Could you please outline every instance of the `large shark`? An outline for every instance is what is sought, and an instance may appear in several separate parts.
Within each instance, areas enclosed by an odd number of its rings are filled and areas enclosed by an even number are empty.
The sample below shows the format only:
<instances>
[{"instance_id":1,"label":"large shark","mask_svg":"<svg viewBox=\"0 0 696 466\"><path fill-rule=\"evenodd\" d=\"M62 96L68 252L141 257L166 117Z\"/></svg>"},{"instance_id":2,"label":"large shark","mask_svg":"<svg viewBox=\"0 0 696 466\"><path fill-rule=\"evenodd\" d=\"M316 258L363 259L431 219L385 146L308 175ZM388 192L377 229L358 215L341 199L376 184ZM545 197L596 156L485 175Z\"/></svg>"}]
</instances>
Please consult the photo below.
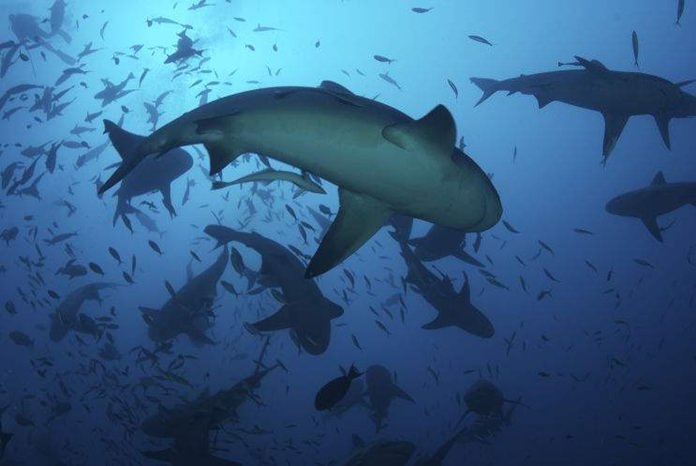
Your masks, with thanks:
<instances>
[{"instance_id":1,"label":"large shark","mask_svg":"<svg viewBox=\"0 0 696 466\"><path fill-rule=\"evenodd\" d=\"M198 275L190 278L188 282L173 294L160 310L144 307L139 307L148 326L148 334L154 342L167 342L182 334L187 334L194 344L214 344L214 341L207 336L206 332L213 322L212 316L212 308L216 294L216 286L225 270L228 260L228 252L225 248L214 263Z\"/></svg>"},{"instance_id":2,"label":"large shark","mask_svg":"<svg viewBox=\"0 0 696 466\"><path fill-rule=\"evenodd\" d=\"M189 153L177 147L165 155L167 156L161 159L151 158L145 160L123 181L114 195L118 198L117 205L113 219L114 225L119 216L134 212L134 208L129 204L132 198L158 190L163 195L163 204L172 217L176 214L171 197L171 183L189 170L193 165L193 160ZM119 154L127 153L142 142L144 137L130 133L109 122L107 126L114 146Z\"/></svg>"},{"instance_id":3,"label":"large shark","mask_svg":"<svg viewBox=\"0 0 696 466\"><path fill-rule=\"evenodd\" d=\"M100 290L117 287L116 284L101 282L96 282L79 287L67 295L58 305L54 313L50 315L51 323L49 334L52 341L61 341L71 329L83 333L89 333L98 336L96 325L92 319L85 315L80 313L81 308L84 303L91 300L101 302Z\"/></svg>"},{"instance_id":4,"label":"large shark","mask_svg":"<svg viewBox=\"0 0 696 466\"><path fill-rule=\"evenodd\" d=\"M662 231L657 222L657 217L669 213L686 205L696 206L696 182L689 182L667 183L661 170L656 175L651 184L647 187L620 195L609 201L606 206L607 212L616 215L636 218L641 220L650 233L659 241L663 242Z\"/></svg>"},{"instance_id":5,"label":"large shark","mask_svg":"<svg viewBox=\"0 0 696 466\"><path fill-rule=\"evenodd\" d=\"M590 60L575 56L577 62L566 64L583 68L578 70L567 70L532 74L499 81L494 79L472 78L470 80L484 92L476 106L498 91L507 91L509 95L517 92L535 96L541 109L553 101L557 101L602 113L605 121L605 131L603 145L603 154L605 163L630 117L638 115L653 115L665 145L670 149L669 123L672 118L696 117L696 97L681 91L682 87L695 81L687 81L674 83L656 76L638 72L624 72L611 70L597 60Z\"/></svg>"},{"instance_id":6,"label":"large shark","mask_svg":"<svg viewBox=\"0 0 696 466\"><path fill-rule=\"evenodd\" d=\"M122 154L123 162L102 187L101 193L115 185L150 154L163 154L176 147L203 143L210 157L210 173L216 174L242 154L252 152L264 155L297 167L338 185L340 207L336 218L306 269L306 277L311 278L331 269L361 247L396 212L452 228L470 231L481 231L491 228L501 218L502 208L498 194L488 177L470 158L455 148L456 128L452 114L441 104L417 121L389 106L354 94L336 83L325 81L318 88L302 87L279 87L254 90L230 96L208 103L185 114L155 131L131 151Z\"/></svg>"},{"instance_id":7,"label":"large shark","mask_svg":"<svg viewBox=\"0 0 696 466\"><path fill-rule=\"evenodd\" d=\"M421 262L407 244L401 241L401 253L407 265L407 274L405 278L405 283L409 284L430 304L437 310L438 314L434 320L422 326L423 329L431 330L454 326L474 335L484 338L491 338L494 334L494 326L484 314L471 304L470 297L470 285L468 279L464 274L465 280L458 294L454 289L451 280L447 277L438 277L426 267Z\"/></svg>"},{"instance_id":8,"label":"large shark","mask_svg":"<svg viewBox=\"0 0 696 466\"><path fill-rule=\"evenodd\" d=\"M241 243L261 254L262 261L257 280L264 287L281 289L285 303L275 314L252 324L248 324L247 328L254 332L268 332L289 329L296 344L310 354L317 355L325 352L330 342L332 320L343 315L343 308L326 298L314 281L303 278L304 265L291 251L274 241L255 233L240 232L220 225L210 225L205 228L205 232L216 240L219 246L233 241Z\"/></svg>"}]
</instances>

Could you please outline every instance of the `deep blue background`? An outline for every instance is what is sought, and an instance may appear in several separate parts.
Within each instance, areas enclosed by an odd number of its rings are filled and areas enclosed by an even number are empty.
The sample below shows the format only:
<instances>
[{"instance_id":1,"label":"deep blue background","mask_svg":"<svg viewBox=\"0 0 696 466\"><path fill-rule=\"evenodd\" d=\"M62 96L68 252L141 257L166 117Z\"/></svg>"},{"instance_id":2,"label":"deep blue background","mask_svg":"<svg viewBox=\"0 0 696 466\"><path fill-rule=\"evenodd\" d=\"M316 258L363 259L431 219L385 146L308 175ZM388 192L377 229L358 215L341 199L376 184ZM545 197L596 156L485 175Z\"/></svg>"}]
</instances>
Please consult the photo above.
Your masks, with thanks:
<instances>
[{"instance_id":1,"label":"deep blue background","mask_svg":"<svg viewBox=\"0 0 696 466\"><path fill-rule=\"evenodd\" d=\"M282 85L316 85L327 78L419 117L441 102L453 112L469 153L492 177L505 206L504 217L522 233L513 235L500 224L485 234L481 252L495 263L489 267L510 290L495 288L471 267L472 299L496 325L496 337L484 341L455 329L426 331L419 328L436 313L414 293L407 294L407 324L385 317L391 337L377 328L370 310L398 291L386 283L391 274L398 286L405 266L385 229L340 267L318 279L326 295L339 303L346 283L342 267L355 272L358 292L333 330L330 349L319 358L298 354L286 333L273 336L269 356L281 359L290 371L271 374L259 393L267 407L246 404L232 430L257 425L274 433L245 437L251 448L231 442L229 457L252 465L274 456L279 464L322 464L349 456L352 432L371 441L375 430L366 410L356 409L340 419L316 415L312 405L316 389L338 373L337 366L383 364L398 374L398 382L418 403L395 402L382 437L413 440L421 453L430 452L446 439L463 410L454 399L480 376L492 378L510 399L522 396L529 409L519 409L510 426L488 444L456 446L446 464L694 465L696 358L693 297L696 278L687 258L696 228L694 208L688 207L660 219L662 226L676 220L659 245L638 221L609 216L603 206L614 195L647 185L659 169L669 181L696 180L696 120L674 120L671 125L672 151L666 150L651 117L631 118L606 167L600 166L603 121L600 114L555 103L540 111L533 97L496 95L475 109L480 91L468 81L473 76L501 79L552 69L576 55L599 59L611 69L633 70L631 31L639 34L641 70L676 82L696 77L696 7L688 0L681 27L675 27L677 1L620 0L364 1L215 1L216 6L188 12L189 2L151 1L95 2L71 0L65 30L73 36L70 46L55 37L50 43L75 56L89 40L103 50L85 59L89 74L71 79L71 85L84 80L90 89L77 86L65 97L76 100L61 117L27 128L33 117L23 110L0 123L1 166L23 159L14 143L30 146L63 139L80 140L67 133L100 105L93 97L104 77L118 83L132 71L138 79L144 67L152 69L140 89L106 108L103 116L118 121L122 104L130 108L124 127L141 134L149 133L143 104L170 88L161 124L196 106L201 85L188 89L197 79L228 81L212 90L210 99L258 87ZM76 171L74 162L85 150L60 149L60 169L40 182L41 199L0 196L0 229L18 225L21 235L10 247L0 244L0 301L14 300L19 312L14 316L0 310L0 406L11 405L3 418L3 430L15 433L5 458L32 464L107 464L141 460L138 450L153 447L142 434L123 441L123 429L105 416L114 387L104 399L81 395L101 378L76 374L97 352L96 342L82 349L71 337L56 345L47 336L49 307L34 309L21 303L17 288L28 291L27 274L18 257L37 255L27 229L38 226L38 242L47 258L45 287L62 295L97 276L71 280L53 274L68 259L61 246L47 247L48 229L80 233L70 241L82 263L93 261L105 268L108 280L123 281L106 247L114 246L125 259L137 254L136 284L107 292L102 307L91 301L83 311L97 317L116 307L120 329L113 333L124 358L112 367L132 371L119 382L129 385L145 374L134 367L131 347L150 344L137 306L159 307L168 297L163 280L181 286L192 248L204 259L197 272L216 258L201 229L215 220L211 210L234 228L247 215L242 200L250 195L249 185L232 189L229 201L208 189L208 181L197 166L172 185L178 216L171 220L165 210L156 217L163 236L110 226L115 202L109 192L101 201L95 194L94 180L119 158L111 147L98 160ZM241 323L272 312L279 306L269 294L234 298L219 287L218 319L213 334L218 346L195 349L182 337L174 349L199 357L184 372L196 389L177 386L178 395L191 400L207 386L214 390L233 384L251 371L262 341L243 330ZM276 220L263 223L267 208L255 197L258 213L247 227L312 254L316 245L304 246L284 203L307 215L301 206L337 205L334 187L327 196L307 195L291 202L290 187L274 184ZM189 34L211 59L204 67L218 74L173 76L175 67L165 64L160 45L172 52L180 27L164 25L148 28L144 19L162 15L195 26ZM46 63L34 51L30 61L16 63L0 83L1 92L19 83L52 84L66 66L50 56ZM24 11L46 19L51 1L0 2L1 41L13 39L6 17ZM58 391L59 378L74 391L72 412L51 422L41 400ZM33 348L16 347L6 335L20 329L36 340ZM45 378L38 377L29 362L45 355L55 363ZM144 44L137 61L123 56L116 66L110 56L135 44ZM447 258L436 265L461 283L461 263ZM255 160L225 169L225 180L253 171ZM12 418L20 411L34 420L34 427L18 427ZM100 125L83 137L92 147L102 143ZM181 207L187 177L196 180L189 203ZM55 202L65 199L79 207L71 218ZM241 289L246 284L229 267L224 278ZM539 249L540 239L555 251L529 262ZM403 87L400 91L377 76L387 71ZM258 266L258 256L240 247L249 266ZM166 253L159 258L146 243L155 239ZM516 343L508 357L504 340L517 331ZM367 296L363 274L371 279L377 297ZM493 48L468 39L470 33L485 36ZM303 456L282 450L288 440L303 451ZM278 27L280 31L252 33L257 24ZM542 289L553 289L553 296L538 303L536 296ZM397 60L389 65L373 60L375 53ZM561 282L551 283L542 270L547 267ZM521 274L531 289L526 295L518 285ZM350 334L357 335L365 351L353 347ZM427 14L412 13L413 6L434 8ZM638 266L636 257L650 261L655 269ZM623 298L617 309L615 293L603 293L613 287ZM460 94L456 99L446 80L454 81ZM207 170L208 162L192 151L197 163ZM576 234L573 228L591 229L593 236ZM429 373L428 365L441 374L438 384ZM600 269L596 274L584 264L587 259ZM417 223L415 233L423 233L428 225ZM283 70L271 78L266 68ZM625 363L612 368L612 357ZM98 34L107 20L103 41ZM149 197L159 205L159 193Z\"/></svg>"}]
</instances>

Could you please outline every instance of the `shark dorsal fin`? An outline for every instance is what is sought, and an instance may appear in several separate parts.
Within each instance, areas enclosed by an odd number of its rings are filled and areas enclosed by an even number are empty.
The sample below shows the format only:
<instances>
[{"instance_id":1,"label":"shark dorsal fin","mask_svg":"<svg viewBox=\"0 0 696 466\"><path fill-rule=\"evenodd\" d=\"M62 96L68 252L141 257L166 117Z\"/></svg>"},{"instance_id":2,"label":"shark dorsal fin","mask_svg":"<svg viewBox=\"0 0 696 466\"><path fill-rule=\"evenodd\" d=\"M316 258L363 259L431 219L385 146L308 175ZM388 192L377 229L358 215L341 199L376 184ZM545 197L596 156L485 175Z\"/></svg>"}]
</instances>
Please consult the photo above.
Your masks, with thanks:
<instances>
[{"instance_id":1,"label":"shark dorsal fin","mask_svg":"<svg viewBox=\"0 0 696 466\"><path fill-rule=\"evenodd\" d=\"M334 93L352 95L354 95L350 90L343 86L333 81L327 80L323 80L318 88Z\"/></svg>"},{"instance_id":2,"label":"shark dorsal fin","mask_svg":"<svg viewBox=\"0 0 696 466\"><path fill-rule=\"evenodd\" d=\"M652 181L651 186L662 185L666 184L666 181L664 175L662 171L659 171L655 176Z\"/></svg>"},{"instance_id":3,"label":"shark dorsal fin","mask_svg":"<svg viewBox=\"0 0 696 466\"><path fill-rule=\"evenodd\" d=\"M438 155L445 157L449 160L456 142L456 127L453 117L447 108L442 105L438 105L421 119L404 123L399 123L387 126L382 131L383 137L393 144L406 150L428 149Z\"/></svg>"}]
</instances>

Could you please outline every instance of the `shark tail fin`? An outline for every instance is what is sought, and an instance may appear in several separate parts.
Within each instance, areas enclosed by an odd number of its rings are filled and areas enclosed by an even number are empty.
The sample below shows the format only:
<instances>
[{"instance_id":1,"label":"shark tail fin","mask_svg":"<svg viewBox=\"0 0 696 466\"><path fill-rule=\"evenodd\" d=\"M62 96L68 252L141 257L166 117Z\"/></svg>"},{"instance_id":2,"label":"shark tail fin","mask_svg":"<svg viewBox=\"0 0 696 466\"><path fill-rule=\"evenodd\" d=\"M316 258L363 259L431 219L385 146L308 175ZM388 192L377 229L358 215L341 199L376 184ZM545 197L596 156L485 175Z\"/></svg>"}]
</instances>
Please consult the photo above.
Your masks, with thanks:
<instances>
[{"instance_id":1,"label":"shark tail fin","mask_svg":"<svg viewBox=\"0 0 696 466\"><path fill-rule=\"evenodd\" d=\"M144 157L137 155L137 149L145 137L131 133L121 128L116 124L109 120L104 120L104 132L108 134L111 142L121 157L122 161L116 170L106 182L99 189L98 193L102 194L119 182L127 175L141 162Z\"/></svg>"},{"instance_id":2,"label":"shark tail fin","mask_svg":"<svg viewBox=\"0 0 696 466\"><path fill-rule=\"evenodd\" d=\"M498 87L499 81L493 79L479 78L470 78L471 82L477 86L482 90L483 94L475 106L478 106L499 90Z\"/></svg>"}]
</instances>

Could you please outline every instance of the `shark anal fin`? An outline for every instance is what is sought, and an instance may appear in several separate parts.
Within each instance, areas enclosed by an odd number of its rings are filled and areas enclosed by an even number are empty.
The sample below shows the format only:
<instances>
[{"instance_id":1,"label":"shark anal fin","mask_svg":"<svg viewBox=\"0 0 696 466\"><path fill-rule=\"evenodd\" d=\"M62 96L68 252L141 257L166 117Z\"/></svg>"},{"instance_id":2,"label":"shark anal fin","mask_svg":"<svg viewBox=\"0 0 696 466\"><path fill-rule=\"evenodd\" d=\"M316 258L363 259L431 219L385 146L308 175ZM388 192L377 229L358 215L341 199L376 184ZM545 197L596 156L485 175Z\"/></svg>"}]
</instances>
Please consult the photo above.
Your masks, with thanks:
<instances>
[{"instance_id":1,"label":"shark anal fin","mask_svg":"<svg viewBox=\"0 0 696 466\"><path fill-rule=\"evenodd\" d=\"M670 119L668 116L660 115L655 115L654 118L659 131L663 141L666 147L671 150L671 144L670 140L669 127Z\"/></svg>"},{"instance_id":2,"label":"shark anal fin","mask_svg":"<svg viewBox=\"0 0 696 466\"><path fill-rule=\"evenodd\" d=\"M343 188L339 188L339 200L340 206L336 219L331 225L306 269L305 278L312 278L329 270L341 262L357 250L381 228L393 213L387 205L368 196L351 192Z\"/></svg>"},{"instance_id":3,"label":"shark anal fin","mask_svg":"<svg viewBox=\"0 0 696 466\"><path fill-rule=\"evenodd\" d=\"M662 232L659 226L655 217L650 218L642 218L641 220L645 226L655 239L656 239L660 242L663 242Z\"/></svg>"},{"instance_id":4,"label":"shark anal fin","mask_svg":"<svg viewBox=\"0 0 696 466\"><path fill-rule=\"evenodd\" d=\"M428 150L449 159L456 142L456 127L453 117L447 108L442 105L438 105L426 115L418 120L386 126L382 131L383 137L393 144L407 151Z\"/></svg>"},{"instance_id":5,"label":"shark anal fin","mask_svg":"<svg viewBox=\"0 0 696 466\"><path fill-rule=\"evenodd\" d=\"M604 113L605 127L603 146L603 155L605 159L609 157L615 146L628 120L628 116L619 114L612 114Z\"/></svg>"}]
</instances>

